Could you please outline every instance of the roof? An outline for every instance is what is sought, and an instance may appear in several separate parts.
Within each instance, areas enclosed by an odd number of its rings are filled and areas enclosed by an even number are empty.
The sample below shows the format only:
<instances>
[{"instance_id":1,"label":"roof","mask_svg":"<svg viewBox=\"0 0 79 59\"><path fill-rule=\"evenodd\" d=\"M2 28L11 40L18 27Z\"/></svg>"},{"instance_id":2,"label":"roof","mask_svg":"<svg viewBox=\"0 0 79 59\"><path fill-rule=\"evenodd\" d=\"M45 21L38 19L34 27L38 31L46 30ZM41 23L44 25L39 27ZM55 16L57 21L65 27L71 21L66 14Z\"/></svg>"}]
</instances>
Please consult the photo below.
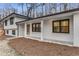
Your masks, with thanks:
<instances>
[{"instance_id":1,"label":"roof","mask_svg":"<svg viewBox=\"0 0 79 59\"><path fill-rule=\"evenodd\" d=\"M25 19L28 17L20 14L14 13L12 13L10 14L2 19L1 18L0 22L7 18L8 17L12 15L16 15L14 16Z\"/></svg>"},{"instance_id":2,"label":"roof","mask_svg":"<svg viewBox=\"0 0 79 59\"><path fill-rule=\"evenodd\" d=\"M76 11L79 11L79 8L75 8L77 9L73 9L60 12L56 13L43 16L35 18L31 18L30 20L32 20L42 18L52 16L63 14ZM16 22L19 23L27 21L30 21L28 20L23 20L25 21Z\"/></svg>"}]
</instances>

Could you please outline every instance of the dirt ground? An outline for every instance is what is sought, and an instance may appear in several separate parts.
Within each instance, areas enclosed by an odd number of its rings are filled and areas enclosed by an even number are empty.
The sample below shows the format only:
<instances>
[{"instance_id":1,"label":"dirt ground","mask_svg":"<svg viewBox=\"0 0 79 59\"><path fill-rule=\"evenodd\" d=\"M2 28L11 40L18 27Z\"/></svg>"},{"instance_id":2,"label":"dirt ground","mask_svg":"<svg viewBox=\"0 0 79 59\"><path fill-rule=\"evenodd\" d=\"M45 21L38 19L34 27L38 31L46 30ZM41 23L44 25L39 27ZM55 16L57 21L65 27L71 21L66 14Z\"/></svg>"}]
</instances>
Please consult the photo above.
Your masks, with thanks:
<instances>
[{"instance_id":1,"label":"dirt ground","mask_svg":"<svg viewBox=\"0 0 79 59\"><path fill-rule=\"evenodd\" d=\"M9 38L13 36L9 36L3 35L4 36L0 36L0 42L2 40L6 40L6 38Z\"/></svg>"},{"instance_id":2,"label":"dirt ground","mask_svg":"<svg viewBox=\"0 0 79 59\"><path fill-rule=\"evenodd\" d=\"M11 37L9 36L1 36L0 39L0 56L19 56L21 54L19 54L12 48L8 45L9 40L7 38Z\"/></svg>"},{"instance_id":3,"label":"dirt ground","mask_svg":"<svg viewBox=\"0 0 79 59\"><path fill-rule=\"evenodd\" d=\"M38 40L34 40L23 38L16 38L18 39L14 39L10 40L9 45L13 48L19 53L23 55L30 56L79 56L79 48L77 47L71 47L63 45L56 44L52 43L42 42L36 41Z\"/></svg>"},{"instance_id":4,"label":"dirt ground","mask_svg":"<svg viewBox=\"0 0 79 59\"><path fill-rule=\"evenodd\" d=\"M4 35L5 36L2 36L1 35L0 40L4 40L8 37Z\"/></svg>"}]
</instances>

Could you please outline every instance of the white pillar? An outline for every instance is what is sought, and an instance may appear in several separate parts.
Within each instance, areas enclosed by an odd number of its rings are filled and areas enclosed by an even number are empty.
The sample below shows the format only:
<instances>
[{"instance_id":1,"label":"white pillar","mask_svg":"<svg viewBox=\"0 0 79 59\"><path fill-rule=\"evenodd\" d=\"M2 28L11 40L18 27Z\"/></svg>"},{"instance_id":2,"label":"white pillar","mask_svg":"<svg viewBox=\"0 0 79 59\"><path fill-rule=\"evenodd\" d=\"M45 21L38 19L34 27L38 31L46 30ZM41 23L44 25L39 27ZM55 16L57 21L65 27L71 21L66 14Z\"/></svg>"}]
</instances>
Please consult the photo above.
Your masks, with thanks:
<instances>
[{"instance_id":1,"label":"white pillar","mask_svg":"<svg viewBox=\"0 0 79 59\"><path fill-rule=\"evenodd\" d=\"M26 38L26 23L24 23L24 35Z\"/></svg>"},{"instance_id":2,"label":"white pillar","mask_svg":"<svg viewBox=\"0 0 79 59\"><path fill-rule=\"evenodd\" d=\"M16 37L19 37L19 26L21 25L17 24L16 35Z\"/></svg>"},{"instance_id":3,"label":"white pillar","mask_svg":"<svg viewBox=\"0 0 79 59\"><path fill-rule=\"evenodd\" d=\"M20 37L20 24L18 24L18 37Z\"/></svg>"},{"instance_id":4,"label":"white pillar","mask_svg":"<svg viewBox=\"0 0 79 59\"><path fill-rule=\"evenodd\" d=\"M44 26L43 28L43 22L45 21L41 21L41 40L43 40L43 30Z\"/></svg>"},{"instance_id":5,"label":"white pillar","mask_svg":"<svg viewBox=\"0 0 79 59\"><path fill-rule=\"evenodd\" d=\"M16 29L16 38L18 35L18 29ZM18 27L17 26L17 28L18 28Z\"/></svg>"},{"instance_id":6,"label":"white pillar","mask_svg":"<svg viewBox=\"0 0 79 59\"><path fill-rule=\"evenodd\" d=\"M73 14L73 45L79 47L79 14L75 14L74 16Z\"/></svg>"}]
</instances>

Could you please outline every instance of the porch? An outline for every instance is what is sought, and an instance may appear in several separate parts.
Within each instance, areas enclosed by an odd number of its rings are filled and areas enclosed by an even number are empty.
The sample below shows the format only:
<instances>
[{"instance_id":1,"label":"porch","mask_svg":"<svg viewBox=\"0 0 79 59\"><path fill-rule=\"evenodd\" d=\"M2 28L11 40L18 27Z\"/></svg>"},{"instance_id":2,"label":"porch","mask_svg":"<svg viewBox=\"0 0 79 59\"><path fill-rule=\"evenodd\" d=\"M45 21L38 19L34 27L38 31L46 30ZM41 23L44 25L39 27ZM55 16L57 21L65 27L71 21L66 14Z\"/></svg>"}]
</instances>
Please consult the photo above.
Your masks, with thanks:
<instances>
[{"instance_id":1,"label":"porch","mask_svg":"<svg viewBox=\"0 0 79 59\"><path fill-rule=\"evenodd\" d=\"M79 24L78 26L79 19L78 21L79 17L79 14L71 15L73 14L69 15L71 14L67 15L69 14L66 15L65 14L61 15L59 17L59 15L51 17L53 16L50 17L40 18L39 18L32 20L19 23L16 25L20 28L18 28L18 34L19 32L18 36L20 37L24 37L33 39L41 41L53 42L54 43L63 44L68 45L79 46L79 32L78 34L79 30ZM56 33L52 32L53 28L52 30L53 26L52 28L53 24L52 26L52 21L58 20L62 20L63 19L69 19L69 30L68 28L69 32L68 33L62 32L64 33L58 32L60 33ZM40 29L38 33L38 31L33 31L33 24L36 23L40 23L40 27L39 25ZM35 25L35 26L39 27L36 25Z\"/></svg>"},{"instance_id":2,"label":"porch","mask_svg":"<svg viewBox=\"0 0 79 59\"><path fill-rule=\"evenodd\" d=\"M43 39L42 35L43 37L43 21L35 21L37 22L33 21L34 22L30 21L31 22L27 21L28 22L24 22L17 24L18 29L17 27L17 36L20 37L35 38L37 38L39 41L39 39L42 40ZM42 32L32 32L32 23L40 23L41 25L41 30L40 31Z\"/></svg>"},{"instance_id":3,"label":"porch","mask_svg":"<svg viewBox=\"0 0 79 59\"><path fill-rule=\"evenodd\" d=\"M73 45L72 34L73 36L72 31L74 30L70 29L71 30L70 33L53 33L52 30L52 21L62 19L70 19L70 24L69 24L71 29L72 27L73 29L72 25L73 19L72 21L72 16L68 17L61 18L53 19L55 18L51 19L52 18L39 19L28 21L19 23L17 26L20 27L18 29L18 33L19 35L17 36L22 37L29 38L40 41L49 42L61 44L67 45L71 45L72 46ZM38 32L34 32L33 30L33 26L34 22L36 25L36 23L40 23L40 27L42 27L39 29L42 29ZM49 21L49 19L50 19L50 20Z\"/></svg>"}]
</instances>

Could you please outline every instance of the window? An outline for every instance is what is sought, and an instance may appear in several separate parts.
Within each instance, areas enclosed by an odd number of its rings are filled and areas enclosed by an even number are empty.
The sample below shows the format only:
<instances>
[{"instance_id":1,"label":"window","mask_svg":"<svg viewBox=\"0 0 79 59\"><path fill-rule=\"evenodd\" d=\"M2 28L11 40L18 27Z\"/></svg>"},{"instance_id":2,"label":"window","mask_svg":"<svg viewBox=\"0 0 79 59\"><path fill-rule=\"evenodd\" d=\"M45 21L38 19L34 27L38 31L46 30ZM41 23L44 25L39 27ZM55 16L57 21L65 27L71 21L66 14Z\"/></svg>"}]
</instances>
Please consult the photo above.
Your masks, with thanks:
<instances>
[{"instance_id":1,"label":"window","mask_svg":"<svg viewBox=\"0 0 79 59\"><path fill-rule=\"evenodd\" d=\"M32 24L32 32L35 32L35 24Z\"/></svg>"},{"instance_id":2,"label":"window","mask_svg":"<svg viewBox=\"0 0 79 59\"><path fill-rule=\"evenodd\" d=\"M62 21L61 24L61 32L69 32L69 24L67 23L70 23L66 20L67 21Z\"/></svg>"},{"instance_id":3,"label":"window","mask_svg":"<svg viewBox=\"0 0 79 59\"><path fill-rule=\"evenodd\" d=\"M5 20L5 26L7 26L7 20Z\"/></svg>"},{"instance_id":4,"label":"window","mask_svg":"<svg viewBox=\"0 0 79 59\"><path fill-rule=\"evenodd\" d=\"M32 32L41 32L41 23L33 23L32 26Z\"/></svg>"},{"instance_id":5,"label":"window","mask_svg":"<svg viewBox=\"0 0 79 59\"><path fill-rule=\"evenodd\" d=\"M15 35L15 30L12 30L12 34Z\"/></svg>"},{"instance_id":6,"label":"window","mask_svg":"<svg viewBox=\"0 0 79 59\"><path fill-rule=\"evenodd\" d=\"M13 22L14 17L11 17L10 20L10 25L13 25L14 21Z\"/></svg>"},{"instance_id":7,"label":"window","mask_svg":"<svg viewBox=\"0 0 79 59\"><path fill-rule=\"evenodd\" d=\"M56 32L60 32L60 26L58 25L60 25L59 21L55 21L53 22L54 28L53 26L54 30L52 31Z\"/></svg>"},{"instance_id":8,"label":"window","mask_svg":"<svg viewBox=\"0 0 79 59\"><path fill-rule=\"evenodd\" d=\"M7 31L7 35L9 33L8 29Z\"/></svg>"},{"instance_id":9,"label":"window","mask_svg":"<svg viewBox=\"0 0 79 59\"><path fill-rule=\"evenodd\" d=\"M69 33L69 19L64 19L66 20L59 20L53 21L53 25L52 23L53 27L53 32L58 33Z\"/></svg>"}]
</instances>

